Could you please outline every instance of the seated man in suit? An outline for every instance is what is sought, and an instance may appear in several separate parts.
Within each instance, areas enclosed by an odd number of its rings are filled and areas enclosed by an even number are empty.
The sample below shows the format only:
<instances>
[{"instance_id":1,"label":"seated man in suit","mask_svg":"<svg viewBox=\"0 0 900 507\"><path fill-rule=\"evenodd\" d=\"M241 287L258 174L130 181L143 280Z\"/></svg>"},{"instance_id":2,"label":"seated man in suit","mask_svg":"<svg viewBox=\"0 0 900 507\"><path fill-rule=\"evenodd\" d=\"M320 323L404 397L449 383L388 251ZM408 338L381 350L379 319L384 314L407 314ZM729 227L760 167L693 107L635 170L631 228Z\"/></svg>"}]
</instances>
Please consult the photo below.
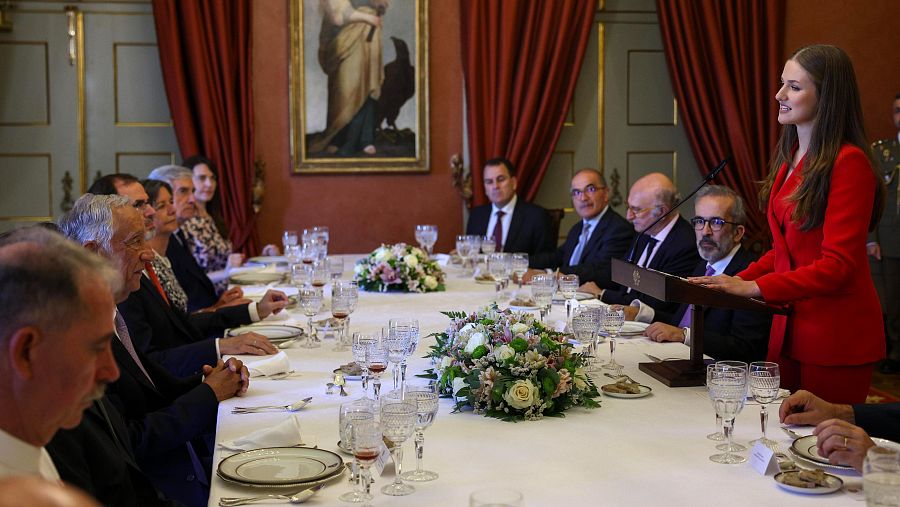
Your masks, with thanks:
<instances>
[{"instance_id":1,"label":"seated man in suit","mask_svg":"<svg viewBox=\"0 0 900 507\"><path fill-rule=\"evenodd\" d=\"M732 276L744 269L757 257L740 245L745 231L746 214L743 199L728 187L713 185L704 187L695 196L695 216L690 221L695 230L697 250L703 261L698 263L692 276L727 274ZM707 307L704 313L704 352L717 360L738 360L748 362L765 360L772 317L766 313ZM636 299L626 310L628 319L652 323L645 332L646 336L658 342L667 341L682 342L690 346L690 305L681 304L673 315L656 310Z\"/></svg>"},{"instance_id":2,"label":"seated man in suit","mask_svg":"<svg viewBox=\"0 0 900 507\"><path fill-rule=\"evenodd\" d=\"M541 269L557 269L564 274L577 274L582 282L593 282L596 286L604 288L614 288L619 286L611 281L611 259L624 256L634 236L633 229L628 222L608 206L609 189L601 173L593 169L586 168L577 172L573 177L571 183L571 195L575 212L583 219L571 228L564 244L555 251L531 256L529 262L531 268L524 277L527 281L536 273L542 273Z\"/></svg>"},{"instance_id":3,"label":"seated man in suit","mask_svg":"<svg viewBox=\"0 0 900 507\"><path fill-rule=\"evenodd\" d=\"M678 276L688 276L700 260L696 248L693 227L677 213L673 213L667 218L644 233L637 240L634 255L637 265ZM662 173L650 173L638 179L631 187L627 201L628 207L626 217L633 225L636 232L640 233L660 217L678 204L679 198L674 183ZM645 294L625 288L615 289L605 289L588 285L581 288L587 292L600 293L602 301L611 304L629 305L636 297L656 310L673 313L677 310L678 304L662 302Z\"/></svg>"},{"instance_id":4,"label":"seated man in suit","mask_svg":"<svg viewBox=\"0 0 900 507\"><path fill-rule=\"evenodd\" d=\"M518 199L516 192L517 183L514 164L503 158L497 158L486 161L483 178L486 194L491 203L479 206L471 209L465 234L494 237L497 252L523 252L531 255L552 250L556 241L552 236L549 217L544 209L539 206Z\"/></svg>"},{"instance_id":5,"label":"seated man in suit","mask_svg":"<svg viewBox=\"0 0 900 507\"><path fill-rule=\"evenodd\" d=\"M116 340L112 341L113 353L121 373L119 379L108 387L109 401L124 418L129 440L140 468L150 477L152 484L170 498L192 506L207 505L209 490L209 470L205 469L201 460L209 454L202 449L215 429L218 402L246 392L249 382L249 373L240 361L233 358L226 363L218 360L215 366L205 365L201 374L177 379L135 348L121 314L115 313ZM143 220L128 198L116 195L98 196L87 194L77 200L70 211L60 219L60 229L71 239L107 259L118 269L124 281L123 288L115 296L119 304L140 287L143 267L153 254L146 242Z\"/></svg>"}]
</instances>

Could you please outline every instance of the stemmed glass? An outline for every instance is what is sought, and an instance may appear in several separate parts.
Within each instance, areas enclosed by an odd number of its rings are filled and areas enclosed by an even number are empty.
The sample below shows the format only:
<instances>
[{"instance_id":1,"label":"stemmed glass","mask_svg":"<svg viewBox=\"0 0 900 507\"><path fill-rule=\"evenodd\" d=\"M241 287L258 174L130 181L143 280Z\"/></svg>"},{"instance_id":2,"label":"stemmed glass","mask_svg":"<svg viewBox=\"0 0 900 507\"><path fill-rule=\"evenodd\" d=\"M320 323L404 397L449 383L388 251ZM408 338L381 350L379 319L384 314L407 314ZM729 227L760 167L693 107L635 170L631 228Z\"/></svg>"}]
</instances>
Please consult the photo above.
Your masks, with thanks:
<instances>
[{"instance_id":1,"label":"stemmed glass","mask_svg":"<svg viewBox=\"0 0 900 507\"><path fill-rule=\"evenodd\" d=\"M403 452L402 445L412 434L416 424L418 409L417 402L412 399L404 398L402 392L392 391L381 402L381 420L382 432L385 442L389 447L396 471L395 479L393 483L385 486L381 489L382 493L393 496L404 496L412 493L416 490L410 485L402 482L402 468Z\"/></svg>"},{"instance_id":2,"label":"stemmed glass","mask_svg":"<svg viewBox=\"0 0 900 507\"><path fill-rule=\"evenodd\" d=\"M282 241L284 249L283 251L287 252L289 246L296 246L298 243L298 235L296 230L285 230L282 237Z\"/></svg>"},{"instance_id":3,"label":"stemmed glass","mask_svg":"<svg viewBox=\"0 0 900 507\"><path fill-rule=\"evenodd\" d=\"M555 283L553 275L545 274L538 274L533 277L531 286L532 298L539 309L542 323L546 317L552 302L552 298L555 288Z\"/></svg>"},{"instance_id":4,"label":"stemmed glass","mask_svg":"<svg viewBox=\"0 0 900 507\"><path fill-rule=\"evenodd\" d=\"M488 271L494 280L495 284L496 298L499 303L501 292L501 290L504 285L509 272L509 254L500 252L502 253L492 253L487 256L487 263Z\"/></svg>"},{"instance_id":5,"label":"stemmed glass","mask_svg":"<svg viewBox=\"0 0 900 507\"><path fill-rule=\"evenodd\" d=\"M603 365L603 369L621 370L623 367L615 361L615 350L616 344L615 339L624 323L624 311L622 308L608 307L605 312L601 320L601 326L608 335L610 344L610 361Z\"/></svg>"},{"instance_id":6,"label":"stemmed glass","mask_svg":"<svg viewBox=\"0 0 900 507\"><path fill-rule=\"evenodd\" d=\"M485 235L480 237L480 246L481 252L487 256L491 254L496 252L496 242L492 236Z\"/></svg>"},{"instance_id":7,"label":"stemmed glass","mask_svg":"<svg viewBox=\"0 0 900 507\"><path fill-rule=\"evenodd\" d=\"M422 482L435 480L439 477L436 472L424 470L422 466L424 445L424 432L433 422L439 409L438 397L434 384L417 384L408 386L405 395L407 399L415 400L417 407L417 414L415 426L415 443L417 463L416 471L403 472L402 478L409 481Z\"/></svg>"},{"instance_id":8,"label":"stemmed glass","mask_svg":"<svg viewBox=\"0 0 900 507\"><path fill-rule=\"evenodd\" d=\"M359 495L360 500L349 500L353 502L365 502L374 499L370 492L371 478L369 467L376 461L383 443L382 428L373 420L365 419L357 421L352 426L352 448L355 459L359 467L358 481L362 486L362 490Z\"/></svg>"},{"instance_id":9,"label":"stemmed glass","mask_svg":"<svg viewBox=\"0 0 900 507\"><path fill-rule=\"evenodd\" d=\"M400 365L405 361L407 352L409 348L410 333L408 326L396 326L390 325L394 323L392 320L389 326L383 329L383 341L388 353L388 361L393 364L392 374L393 378L393 390L401 389L400 372Z\"/></svg>"},{"instance_id":10,"label":"stemmed glass","mask_svg":"<svg viewBox=\"0 0 900 507\"><path fill-rule=\"evenodd\" d=\"M389 320L389 334L405 334L406 338L402 340L407 346L403 352L403 356L399 364L399 384L401 390L405 387L406 381L407 360L415 351L418 345L420 337L419 326L418 320L414 319L395 318ZM395 372L395 389L397 389L397 381Z\"/></svg>"},{"instance_id":11,"label":"stemmed glass","mask_svg":"<svg viewBox=\"0 0 900 507\"><path fill-rule=\"evenodd\" d=\"M328 256L327 261L328 272L332 281L339 279L342 275L344 270L344 264L343 257L339 256Z\"/></svg>"},{"instance_id":12,"label":"stemmed glass","mask_svg":"<svg viewBox=\"0 0 900 507\"><path fill-rule=\"evenodd\" d=\"M724 428L727 441L731 444L733 436L733 425L735 417L743 408L746 400L747 380L747 369L743 367L716 364L709 373L708 386L710 398L716 412L724 420ZM746 462L747 457L732 454L728 446L724 453L710 456L711 461L724 464L734 464Z\"/></svg>"},{"instance_id":13,"label":"stemmed glass","mask_svg":"<svg viewBox=\"0 0 900 507\"><path fill-rule=\"evenodd\" d=\"M458 235L456 238L456 247L457 253L462 262L463 273L462 277L464 278L469 276L468 269L468 259L472 253L472 245L469 240L469 236L463 235Z\"/></svg>"},{"instance_id":14,"label":"stemmed glass","mask_svg":"<svg viewBox=\"0 0 900 507\"><path fill-rule=\"evenodd\" d=\"M358 286L356 282L350 281L335 281L332 287L332 297L331 312L333 317L340 320L341 324L337 343L333 351L346 351L346 338L349 327L349 316L356 308L358 301Z\"/></svg>"},{"instance_id":15,"label":"stemmed glass","mask_svg":"<svg viewBox=\"0 0 900 507\"><path fill-rule=\"evenodd\" d=\"M284 251L284 255L289 265L293 266L299 263L301 259L301 247L297 245L286 245Z\"/></svg>"},{"instance_id":16,"label":"stemmed glass","mask_svg":"<svg viewBox=\"0 0 900 507\"><path fill-rule=\"evenodd\" d=\"M353 426L367 422L374 422L377 406L374 401L364 398L342 404L339 413L339 425L340 441L339 446L353 452ZM360 463L355 460L353 464L353 473L351 477L351 481L355 478L353 491L342 494L339 499L346 502L359 503L374 499L363 487L359 472Z\"/></svg>"},{"instance_id":17,"label":"stemmed glass","mask_svg":"<svg viewBox=\"0 0 900 507\"><path fill-rule=\"evenodd\" d=\"M326 284L328 275L327 268L324 262L316 260L307 265L309 270L309 276L311 285L315 287L322 287Z\"/></svg>"},{"instance_id":18,"label":"stemmed glass","mask_svg":"<svg viewBox=\"0 0 900 507\"><path fill-rule=\"evenodd\" d=\"M299 289L298 294L300 306L303 312L308 318L308 334L306 342L302 346L306 348L316 348L320 346L319 342L313 332L313 317L320 312L323 304L323 293L321 288L313 287L304 287Z\"/></svg>"},{"instance_id":19,"label":"stemmed glass","mask_svg":"<svg viewBox=\"0 0 900 507\"><path fill-rule=\"evenodd\" d=\"M313 226L309 231L316 237L320 238L322 243L327 247L330 239L330 234L328 226Z\"/></svg>"},{"instance_id":20,"label":"stemmed glass","mask_svg":"<svg viewBox=\"0 0 900 507\"><path fill-rule=\"evenodd\" d=\"M376 338L369 342L366 352L368 371L373 378L373 396L376 401L380 399L381 381L381 374L387 369L388 357L388 351L381 337L373 337Z\"/></svg>"},{"instance_id":21,"label":"stemmed glass","mask_svg":"<svg viewBox=\"0 0 900 507\"><path fill-rule=\"evenodd\" d=\"M415 231L415 237L420 246L425 249L429 257L431 257L434 244L435 244L438 236L438 229L436 225L417 225Z\"/></svg>"},{"instance_id":22,"label":"stemmed glass","mask_svg":"<svg viewBox=\"0 0 900 507\"><path fill-rule=\"evenodd\" d=\"M567 327L571 327L571 314L575 301L575 296L579 283L579 279L577 275L573 274L561 274L558 281L560 291L565 301Z\"/></svg>"},{"instance_id":23,"label":"stemmed glass","mask_svg":"<svg viewBox=\"0 0 900 507\"><path fill-rule=\"evenodd\" d=\"M354 360L363 372L361 377L363 390L363 397L366 398L368 391L369 367L369 361L368 350L370 346L378 340L378 338L370 334L355 332L352 337L352 343L351 348Z\"/></svg>"},{"instance_id":24,"label":"stemmed glass","mask_svg":"<svg viewBox=\"0 0 900 507\"><path fill-rule=\"evenodd\" d=\"M732 442L730 443L724 443L716 445L716 449L723 451L738 452L742 452L747 450L747 447L741 444ZM745 370L749 369L747 362L732 360L720 360L713 364L722 367L733 367L742 368ZM722 430L722 419L717 414L717 427ZM719 440L725 440L725 435L723 431ZM734 430L734 424L732 424L732 433ZM713 438L709 438L712 440L717 440Z\"/></svg>"},{"instance_id":25,"label":"stemmed glass","mask_svg":"<svg viewBox=\"0 0 900 507\"><path fill-rule=\"evenodd\" d=\"M529 262L529 257L527 253L522 253L518 252L512 254L510 262L511 270L514 274L518 285L518 289L521 291L523 284L523 277L528 270Z\"/></svg>"},{"instance_id":26,"label":"stemmed glass","mask_svg":"<svg viewBox=\"0 0 900 507\"><path fill-rule=\"evenodd\" d=\"M780 387L780 372L778 363L761 361L763 362L751 362L749 369L749 386L755 400L761 405L760 416L760 420L762 432L762 437L749 443L753 444L760 443L769 448L774 449L777 447L777 442L766 437L766 430L768 418L767 405L777 399Z\"/></svg>"},{"instance_id":27,"label":"stemmed glass","mask_svg":"<svg viewBox=\"0 0 900 507\"><path fill-rule=\"evenodd\" d=\"M307 266L300 263L290 265L291 279L292 284L299 289L311 285L311 273Z\"/></svg>"},{"instance_id":28,"label":"stemmed glass","mask_svg":"<svg viewBox=\"0 0 900 507\"><path fill-rule=\"evenodd\" d=\"M600 326L602 316L604 309L597 307L584 307L577 310L572 319L572 329L576 339L583 347L582 351L589 356L586 366L586 371L592 372L596 370L595 357L596 353L595 338L596 332Z\"/></svg>"},{"instance_id":29,"label":"stemmed glass","mask_svg":"<svg viewBox=\"0 0 900 507\"><path fill-rule=\"evenodd\" d=\"M726 438L722 430L722 419L717 412L716 415L716 425L717 431L709 434L705 438L716 441L722 441ZM711 373L715 367L715 363L707 364L706 381L707 387L709 384Z\"/></svg>"}]
</instances>

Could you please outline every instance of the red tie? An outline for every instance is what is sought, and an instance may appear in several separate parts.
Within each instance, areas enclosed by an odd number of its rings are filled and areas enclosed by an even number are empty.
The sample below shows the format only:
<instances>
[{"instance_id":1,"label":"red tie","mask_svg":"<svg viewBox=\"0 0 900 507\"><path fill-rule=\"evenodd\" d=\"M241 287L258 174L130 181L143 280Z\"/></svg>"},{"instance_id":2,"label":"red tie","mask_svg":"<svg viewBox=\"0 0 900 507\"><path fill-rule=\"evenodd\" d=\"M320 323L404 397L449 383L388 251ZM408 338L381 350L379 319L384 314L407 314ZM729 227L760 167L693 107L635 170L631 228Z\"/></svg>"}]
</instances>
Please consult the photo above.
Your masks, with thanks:
<instances>
[{"instance_id":1,"label":"red tie","mask_svg":"<svg viewBox=\"0 0 900 507\"><path fill-rule=\"evenodd\" d=\"M145 263L145 269L147 272L149 277L153 283L160 295L166 303L166 304L170 304L167 296L161 284L157 275L152 267L151 263Z\"/></svg>"},{"instance_id":2,"label":"red tie","mask_svg":"<svg viewBox=\"0 0 900 507\"><path fill-rule=\"evenodd\" d=\"M496 212L497 219L496 220L494 229L492 233L495 243L495 252L501 252L503 247L503 233L502 218L505 214L505 212L501 210Z\"/></svg>"}]
</instances>

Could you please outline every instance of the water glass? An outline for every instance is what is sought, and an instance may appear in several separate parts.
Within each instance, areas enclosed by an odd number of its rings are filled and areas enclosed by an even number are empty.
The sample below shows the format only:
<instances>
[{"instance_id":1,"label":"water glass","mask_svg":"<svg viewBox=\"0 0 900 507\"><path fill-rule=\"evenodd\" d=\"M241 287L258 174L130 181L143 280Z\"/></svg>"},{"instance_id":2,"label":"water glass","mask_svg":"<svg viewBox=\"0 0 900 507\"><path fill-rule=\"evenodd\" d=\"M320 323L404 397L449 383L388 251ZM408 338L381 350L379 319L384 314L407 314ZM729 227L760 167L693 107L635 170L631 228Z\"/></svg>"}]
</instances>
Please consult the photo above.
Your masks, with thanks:
<instances>
[{"instance_id":1,"label":"water glass","mask_svg":"<svg viewBox=\"0 0 900 507\"><path fill-rule=\"evenodd\" d=\"M417 406L417 416L415 426L415 443L417 463L416 471L403 472L402 478L409 481L420 482L432 481L438 478L438 474L432 471L424 470L422 466L424 447L424 432L433 422L439 409L438 397L435 384L418 384L408 386L405 392L405 397L415 401Z\"/></svg>"},{"instance_id":2,"label":"water glass","mask_svg":"<svg viewBox=\"0 0 900 507\"><path fill-rule=\"evenodd\" d=\"M341 325L339 331L338 339L334 351L343 351L347 350L346 346L349 327L349 317L357 307L358 301L358 287L357 283L353 281L335 281L332 287L332 303L331 310L332 316L340 321Z\"/></svg>"},{"instance_id":3,"label":"water glass","mask_svg":"<svg viewBox=\"0 0 900 507\"><path fill-rule=\"evenodd\" d=\"M374 336L375 339L369 342L365 353L367 358L366 363L368 367L368 371L371 375L373 379L373 397L376 401L380 399L381 375L387 368L388 360L388 351L381 336Z\"/></svg>"},{"instance_id":4,"label":"water glass","mask_svg":"<svg viewBox=\"0 0 900 507\"><path fill-rule=\"evenodd\" d=\"M363 398L367 397L369 373L369 360L368 351L369 347L377 341L379 337L364 333L357 332L353 333L351 349L355 361L362 370L362 376L361 376L363 391Z\"/></svg>"},{"instance_id":5,"label":"water glass","mask_svg":"<svg viewBox=\"0 0 900 507\"><path fill-rule=\"evenodd\" d=\"M565 301L567 327L571 327L571 312L575 302L575 295L579 286L579 279L577 275L573 274L563 274L559 276L558 282L561 294Z\"/></svg>"},{"instance_id":6,"label":"water glass","mask_svg":"<svg viewBox=\"0 0 900 507\"><path fill-rule=\"evenodd\" d=\"M726 442L715 446L717 450L735 452L742 452L747 450L747 447L741 444L736 443L732 441L731 443ZM749 366L746 362L734 360L720 360L713 364L717 364L720 367L734 367L741 368L748 370ZM721 429L723 424L721 418L717 414L717 427ZM723 431L721 440L725 441L725 435ZM732 433L734 430L734 424L732 424Z\"/></svg>"},{"instance_id":7,"label":"water glass","mask_svg":"<svg viewBox=\"0 0 900 507\"><path fill-rule=\"evenodd\" d=\"M532 299L539 308L541 321L543 322L550 308L552 301L552 297L555 290L555 281L553 275L545 274L538 274L533 277L531 287Z\"/></svg>"},{"instance_id":8,"label":"water glass","mask_svg":"<svg viewBox=\"0 0 900 507\"><path fill-rule=\"evenodd\" d=\"M381 404L380 421L383 437L391 452L392 459L395 465L396 473L394 482L381 488L382 493L392 496L404 496L412 493L416 490L411 485L403 483L402 476L403 444L412 434L416 426L418 409L416 401L408 398L404 398L403 394L395 391L382 399Z\"/></svg>"},{"instance_id":9,"label":"water glass","mask_svg":"<svg viewBox=\"0 0 900 507\"><path fill-rule=\"evenodd\" d=\"M382 339L387 350L388 354L388 361L393 364L392 372L393 386L394 390L401 389L400 370L400 365L405 361L407 352L409 348L410 333L407 327L394 327L390 325L382 330Z\"/></svg>"},{"instance_id":10,"label":"water glass","mask_svg":"<svg viewBox=\"0 0 900 507\"><path fill-rule=\"evenodd\" d=\"M312 285L312 273L307 264L297 263L290 266L291 283L299 289L300 288Z\"/></svg>"},{"instance_id":11,"label":"water glass","mask_svg":"<svg viewBox=\"0 0 900 507\"><path fill-rule=\"evenodd\" d=\"M722 419L717 412L715 416L716 420L716 425L717 431L709 434L706 437L707 439L715 441L721 441L725 440L725 436L722 430ZM713 363L707 365L706 376L706 384L708 387L709 383L710 375L716 365ZM733 448L732 451L736 451Z\"/></svg>"},{"instance_id":12,"label":"water glass","mask_svg":"<svg viewBox=\"0 0 900 507\"><path fill-rule=\"evenodd\" d=\"M723 419L726 439L730 445L732 439L734 418L743 408L746 400L747 384L747 369L742 367L715 364L709 375L708 384L709 395L716 413ZM746 462L746 457L732 454L730 448L726 448L725 453L709 456L711 461L722 464L734 464Z\"/></svg>"},{"instance_id":13,"label":"water glass","mask_svg":"<svg viewBox=\"0 0 900 507\"><path fill-rule=\"evenodd\" d=\"M426 251L429 257L432 255L433 246L436 242L438 235L438 229L436 225L417 225L415 231L415 237L420 246Z\"/></svg>"},{"instance_id":14,"label":"water glass","mask_svg":"<svg viewBox=\"0 0 900 507\"><path fill-rule=\"evenodd\" d=\"M326 261L329 274L332 281L339 279L342 275L344 270L344 261L342 256L329 256Z\"/></svg>"},{"instance_id":15,"label":"water glass","mask_svg":"<svg viewBox=\"0 0 900 507\"><path fill-rule=\"evenodd\" d=\"M884 447L875 446L868 449L863 465L863 486L867 507L882 506L900 506L900 454L897 450Z\"/></svg>"},{"instance_id":16,"label":"water glass","mask_svg":"<svg viewBox=\"0 0 900 507\"><path fill-rule=\"evenodd\" d=\"M312 263L307 265L309 270L310 280L310 284L315 287L324 287L328 279L328 268L323 261L314 260Z\"/></svg>"},{"instance_id":17,"label":"water glass","mask_svg":"<svg viewBox=\"0 0 900 507\"><path fill-rule=\"evenodd\" d=\"M316 348L320 346L318 339L313 330L313 317L320 312L323 304L323 293L321 288L313 287L304 287L299 289L298 296L300 306L303 312L308 318L308 330L307 339L302 346L306 348Z\"/></svg>"},{"instance_id":18,"label":"water glass","mask_svg":"<svg viewBox=\"0 0 900 507\"><path fill-rule=\"evenodd\" d=\"M601 322L601 326L608 336L610 345L610 361L603 365L603 369L621 370L623 367L615 361L615 353L616 343L615 339L624 324L624 310L620 307L611 307L607 308L602 317Z\"/></svg>"},{"instance_id":19,"label":"water glass","mask_svg":"<svg viewBox=\"0 0 900 507\"><path fill-rule=\"evenodd\" d=\"M388 334L388 342L396 341L399 346L406 345L405 349L399 352L398 357L402 353L402 357L397 365L399 368L399 374L395 366L394 375L394 389L404 389L406 381L407 360L415 351L418 345L420 337L419 325L418 320L414 319L398 318L389 319ZM391 347L389 344L389 355Z\"/></svg>"},{"instance_id":20,"label":"water glass","mask_svg":"<svg viewBox=\"0 0 900 507\"><path fill-rule=\"evenodd\" d=\"M468 266L468 259L473 252L471 243L469 240L469 236L463 235L458 235L456 238L456 246L457 254L460 258L462 262L463 274L462 278L469 277Z\"/></svg>"},{"instance_id":21,"label":"water glass","mask_svg":"<svg viewBox=\"0 0 900 507\"><path fill-rule=\"evenodd\" d=\"M528 253L517 252L512 254L510 262L511 271L515 276L516 282L517 280L519 290L521 291L523 283L523 276L527 273L529 265L529 258Z\"/></svg>"},{"instance_id":22,"label":"water glass","mask_svg":"<svg viewBox=\"0 0 900 507\"><path fill-rule=\"evenodd\" d=\"M521 507L523 504L523 494L515 490L500 488L488 488L471 493L469 503L469 507L494 507L498 506L505 507Z\"/></svg>"},{"instance_id":23,"label":"water glass","mask_svg":"<svg viewBox=\"0 0 900 507\"><path fill-rule=\"evenodd\" d=\"M298 244L298 234L296 230L285 230L282 237L282 241L284 249L283 251L287 253L288 246L294 246Z\"/></svg>"},{"instance_id":24,"label":"water glass","mask_svg":"<svg viewBox=\"0 0 900 507\"><path fill-rule=\"evenodd\" d=\"M501 253L492 253L487 256L487 263L488 271L494 280L495 284L496 297L499 303L501 289L504 287L509 275L509 264L510 258L509 254L500 252Z\"/></svg>"},{"instance_id":25,"label":"water glass","mask_svg":"<svg viewBox=\"0 0 900 507\"><path fill-rule=\"evenodd\" d=\"M302 248L298 245L287 245L284 250L284 254L287 261L289 265L295 265L301 261Z\"/></svg>"},{"instance_id":26,"label":"water glass","mask_svg":"<svg viewBox=\"0 0 900 507\"><path fill-rule=\"evenodd\" d=\"M486 256L496 252L496 242L492 236L485 235L481 237L480 244L480 248L482 253L486 255Z\"/></svg>"},{"instance_id":27,"label":"water glass","mask_svg":"<svg viewBox=\"0 0 900 507\"><path fill-rule=\"evenodd\" d=\"M357 420L351 427L352 439L352 449L355 460L359 467L358 482L361 486L357 500L344 500L355 503L366 502L375 498L370 494L371 480L371 475L368 468L375 463L383 444L383 437L381 428L374 419Z\"/></svg>"},{"instance_id":28,"label":"water glass","mask_svg":"<svg viewBox=\"0 0 900 507\"><path fill-rule=\"evenodd\" d=\"M582 353L589 356L586 366L587 371L596 371L594 357L596 353L595 346L595 339L596 333L601 323L604 309L599 307L583 307L577 310L572 320L572 330L576 339L582 346Z\"/></svg>"},{"instance_id":29,"label":"water glass","mask_svg":"<svg viewBox=\"0 0 900 507\"><path fill-rule=\"evenodd\" d=\"M760 414L760 420L762 433L762 437L751 442L751 444L760 443L774 450L778 445L776 441L767 438L766 432L768 417L767 405L778 398L780 387L780 372L778 363L761 361L762 362L752 362L749 367L749 380L748 380L750 391L756 402L761 405Z\"/></svg>"}]
</instances>

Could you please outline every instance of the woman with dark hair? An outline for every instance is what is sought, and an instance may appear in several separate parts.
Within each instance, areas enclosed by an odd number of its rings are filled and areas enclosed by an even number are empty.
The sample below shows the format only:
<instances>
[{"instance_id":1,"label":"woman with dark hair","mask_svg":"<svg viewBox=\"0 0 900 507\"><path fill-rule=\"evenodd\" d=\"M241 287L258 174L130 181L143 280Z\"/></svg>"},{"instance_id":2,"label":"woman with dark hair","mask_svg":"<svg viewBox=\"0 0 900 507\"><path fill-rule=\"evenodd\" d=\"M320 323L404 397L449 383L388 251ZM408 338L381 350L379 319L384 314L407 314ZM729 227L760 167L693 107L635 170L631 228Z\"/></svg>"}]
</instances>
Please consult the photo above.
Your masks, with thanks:
<instances>
[{"instance_id":1,"label":"woman with dark hair","mask_svg":"<svg viewBox=\"0 0 900 507\"><path fill-rule=\"evenodd\" d=\"M782 75L782 85L775 97L779 107L778 120L784 127L772 160L771 171L759 191L773 238L773 248L737 276L695 277L691 281L743 296L764 298L765 302L790 305L791 314L774 316L767 358L780 364L782 386L792 390L807 389L835 403L860 403L865 401L875 363L884 356L885 344L878 298L868 268L866 254L867 231L873 230L881 214L885 190L871 160L863 124L858 90L853 66L845 52L835 46L815 45L799 49L786 62Z\"/></svg>"},{"instance_id":2,"label":"woman with dark hair","mask_svg":"<svg viewBox=\"0 0 900 507\"><path fill-rule=\"evenodd\" d=\"M169 260L164 254L167 248L171 236L178 227L175 211L171 186L166 182L148 179L141 182L149 198L149 202L155 211L153 219L156 233L153 238L149 240L148 245L154 250L154 257L151 264L170 303L187 314L187 295L176 278Z\"/></svg>"}]
</instances>

